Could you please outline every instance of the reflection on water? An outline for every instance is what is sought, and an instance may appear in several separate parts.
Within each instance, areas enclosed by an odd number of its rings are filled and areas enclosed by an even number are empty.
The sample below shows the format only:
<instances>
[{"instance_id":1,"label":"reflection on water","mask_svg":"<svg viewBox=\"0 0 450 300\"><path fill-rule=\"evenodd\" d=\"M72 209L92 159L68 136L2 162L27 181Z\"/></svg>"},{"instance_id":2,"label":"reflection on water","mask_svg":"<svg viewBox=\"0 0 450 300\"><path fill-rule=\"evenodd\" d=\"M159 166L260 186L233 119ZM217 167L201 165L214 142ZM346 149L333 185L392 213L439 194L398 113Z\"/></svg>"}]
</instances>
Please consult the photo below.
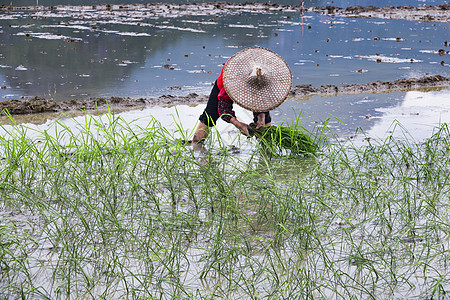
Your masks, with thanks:
<instances>
[{"instance_id":1,"label":"reflection on water","mask_svg":"<svg viewBox=\"0 0 450 300\"><path fill-rule=\"evenodd\" d=\"M380 107L376 109L377 114L380 114L382 117L378 119L374 125L368 132L369 135L378 138L385 138L390 135L401 135L402 133L397 127L403 127L408 133L412 137L418 141L421 141L430 136L434 129L444 123L450 123L450 88L440 92L429 92L411 91L403 95L402 101L391 107Z\"/></svg>"},{"instance_id":2,"label":"reflection on water","mask_svg":"<svg viewBox=\"0 0 450 300\"><path fill-rule=\"evenodd\" d=\"M316 96L306 101L302 100L289 99L272 112L273 124L286 122L290 123L298 117L301 117L301 125L311 131L321 127L328 118L329 120L327 127L334 134L343 139L349 138L358 143L364 142L366 135L378 139L383 139L390 135L404 135L398 128L394 130L398 123L404 128L410 136L419 141L431 136L434 128L450 121L450 88L439 91L422 92L418 91L374 94L364 93L356 95L344 95L329 97ZM145 127L154 118L158 120L162 126L175 133L176 137L184 138L192 135L198 121L199 116L207 104L193 106L181 105L169 107L149 107L120 112L120 116L127 122L134 126ZM252 147L252 143L239 133L235 127L220 120L213 134L219 134L224 143L230 145L238 145L244 153ZM25 121L29 127L38 131L46 130L50 132L53 127L54 121L43 122L42 115L38 115L35 121L32 116L28 116ZM252 122L253 114L247 110L235 105L236 116L242 121L248 123ZM65 118L61 120L72 130L76 131L77 122L83 123L83 116L72 119ZM63 116L48 114L49 119ZM21 123L25 120L16 119Z\"/></svg>"},{"instance_id":3,"label":"reflection on water","mask_svg":"<svg viewBox=\"0 0 450 300\"><path fill-rule=\"evenodd\" d=\"M450 119L450 88L439 91L418 91L382 93L375 94L365 93L355 95L344 95L329 97L316 96L307 101L288 100L281 106L274 111L274 118L278 121L290 121L300 113L304 116L302 125L309 129L322 125L328 120L328 128L342 138L358 138L357 142L362 142L365 134L370 137L378 139L383 139L390 135L403 136L405 132L400 131L401 126L408 134L419 142L432 135L433 129L443 123L448 123Z\"/></svg>"},{"instance_id":4,"label":"reflection on water","mask_svg":"<svg viewBox=\"0 0 450 300\"><path fill-rule=\"evenodd\" d=\"M303 117L303 124L306 128L311 129L324 123L329 119L328 126L333 132L344 138L357 136L357 131L366 133L369 137L380 138L385 138L393 133L394 124L398 122L417 140L422 140L431 136L433 128L442 123L450 121L450 101L450 88L439 91L422 92L418 91L382 93L375 94L365 93L354 95L344 95L329 97L316 96L307 101L288 100L281 106L273 111L275 121L291 120L301 113ZM395 134L401 134L400 130L396 130Z\"/></svg>"},{"instance_id":5,"label":"reflection on water","mask_svg":"<svg viewBox=\"0 0 450 300\"><path fill-rule=\"evenodd\" d=\"M190 16L184 11L172 12L155 16L148 16L145 11L116 11L112 13L86 8L82 14L77 9L48 12L0 12L0 87L0 99L40 96L57 99L115 96L146 97L166 94L185 95L191 92L207 94L226 59L239 50L251 46L262 46L278 52L290 65L294 78L294 85L309 83L315 85L360 83L436 74L449 76L449 62L437 53L444 45L448 32L447 24L415 22L396 20L332 18L311 13L303 16L295 12L273 12L254 13L246 12L227 14L198 11L198 16ZM309 4L320 5L324 1L317 1Z\"/></svg>"}]
</instances>

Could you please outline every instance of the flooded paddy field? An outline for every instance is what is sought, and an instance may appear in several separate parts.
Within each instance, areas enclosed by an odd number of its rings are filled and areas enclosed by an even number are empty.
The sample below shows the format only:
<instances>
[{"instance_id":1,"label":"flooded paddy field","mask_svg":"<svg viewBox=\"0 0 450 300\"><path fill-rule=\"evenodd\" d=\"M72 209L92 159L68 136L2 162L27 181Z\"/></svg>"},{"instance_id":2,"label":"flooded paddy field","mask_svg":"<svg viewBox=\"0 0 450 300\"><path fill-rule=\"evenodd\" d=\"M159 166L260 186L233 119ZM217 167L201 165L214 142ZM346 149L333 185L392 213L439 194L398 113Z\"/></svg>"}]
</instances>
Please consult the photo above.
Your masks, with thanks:
<instances>
[{"instance_id":1,"label":"flooded paddy field","mask_svg":"<svg viewBox=\"0 0 450 300\"><path fill-rule=\"evenodd\" d=\"M300 10L298 3L284 2L285 10L254 5L226 10L194 10L134 5L136 9L65 6L0 11L0 95L6 108L25 103L22 114L2 114L0 124L0 298L87 299L157 298L164 299L447 299L450 292L449 254L450 248L449 166L450 110L448 23L376 18L353 18ZM267 152L255 138L247 139L234 127L220 121L201 151L194 151L185 141L190 140L212 84L226 59L242 48L258 45L278 52L288 63L295 78L291 96L272 112L273 124L293 125L309 134L321 146L314 156L291 155L287 152ZM372 5L372 1L336 1L305 1L306 7ZM253 113L235 106L238 118L250 123ZM426 3L419 0L400 3L418 6ZM426 1L430 5L441 5L446 1ZM392 1L378 1L379 6L392 5Z\"/></svg>"},{"instance_id":2,"label":"flooded paddy field","mask_svg":"<svg viewBox=\"0 0 450 300\"><path fill-rule=\"evenodd\" d=\"M445 299L449 291L448 253L450 249L448 193L448 149L450 131L446 124L439 125L439 111L417 129L428 136L418 142L406 130L409 126L386 124L377 114L402 115L415 126L422 121L416 113L424 97L432 95L438 106L449 97L446 92L386 94L383 101L394 103L385 111L369 110L373 116L342 120L352 126L366 122L373 125L368 133L389 136L380 139L370 138L360 131L345 139L325 134L338 132L340 121L314 127L308 132L321 145L317 155L309 157L282 155L267 156L254 139L242 138L236 130L222 122L208 139L203 152L194 151L182 141L190 138L197 118L197 108L188 106L152 107L115 114L85 115L35 125L3 125L0 141L1 184L0 239L2 245L0 295L12 298L21 295L32 298L141 298L153 297L165 299L258 298L372 298ZM325 100L325 108L333 112L372 102L374 98L369 94L357 99L352 95ZM304 116L298 128L308 127L308 118ZM243 110L237 110L243 121L250 118ZM324 100L311 98L313 106Z\"/></svg>"},{"instance_id":3,"label":"flooded paddy field","mask_svg":"<svg viewBox=\"0 0 450 300\"><path fill-rule=\"evenodd\" d=\"M321 145L316 157L288 156L266 156L255 139L246 139L233 127L221 121L205 146L205 152L194 151L182 141L191 139L199 114L204 105L151 106L113 113L103 112L96 116L85 114L72 117L46 116L35 124L29 123L41 114L26 115L22 125L1 125L0 144L0 239L3 251L0 257L0 295L11 298L21 295L32 298L69 298L82 299L142 297L197 299L226 298L288 298L351 299L370 298L445 299L449 292L450 217L448 203L449 129L443 120L449 119L449 88L437 91L419 91L313 97L307 101L289 99L272 113L278 124L300 119L299 128L307 131ZM236 114L245 122L251 122L252 113L236 107Z\"/></svg>"},{"instance_id":4,"label":"flooded paddy field","mask_svg":"<svg viewBox=\"0 0 450 300\"><path fill-rule=\"evenodd\" d=\"M343 140L359 136L361 142L367 134L373 138L385 138L391 134L395 124L400 123L414 140L418 142L423 141L431 135L434 129L449 120L450 102L450 89L443 87L431 87L426 89L418 89L414 91L396 91L379 93L365 92L334 95L330 94L290 97L281 105L272 111L271 115L274 123L286 123L291 124L300 114L302 118L302 126L311 131L326 123L332 134L337 136ZM176 131L178 122L185 129L186 133L193 130L197 123L199 115L206 106L206 97L164 97L152 99L150 103L142 99L97 99L93 102L88 100L80 105L80 101L72 102L54 102L47 102L43 99L27 102L25 106L14 106L9 102L9 106L17 108L16 113L12 117L17 124L23 124L30 126L38 131L53 127L56 122L63 122L73 130L74 124L70 119L84 114L84 109L98 114L107 113L110 108L127 121L144 126L151 118L155 118L171 132ZM222 134L223 142L230 145L234 143L238 132L234 127L224 122L219 122L217 126ZM242 121L248 123L252 122L253 117L251 112L236 106L235 111ZM0 124L11 124L10 117L3 115L0 119ZM44 107L41 113L32 113L31 108L34 104L34 110L40 105Z\"/></svg>"},{"instance_id":5,"label":"flooded paddy field","mask_svg":"<svg viewBox=\"0 0 450 300\"><path fill-rule=\"evenodd\" d=\"M316 87L328 84L341 85L426 76L439 74L449 78L448 45L448 23L381 19L346 18L307 11L301 14L301 6L274 6L233 4L218 6L208 5L196 10L194 5L149 5L120 6L67 6L43 7L37 10L5 10L0 13L0 41L2 45L0 53L0 98L5 99L18 99L37 96L48 99L63 100L96 97L150 97L168 95L208 94L225 61L238 50L255 45L268 48L280 54L291 67L295 84L311 84Z\"/></svg>"}]
</instances>

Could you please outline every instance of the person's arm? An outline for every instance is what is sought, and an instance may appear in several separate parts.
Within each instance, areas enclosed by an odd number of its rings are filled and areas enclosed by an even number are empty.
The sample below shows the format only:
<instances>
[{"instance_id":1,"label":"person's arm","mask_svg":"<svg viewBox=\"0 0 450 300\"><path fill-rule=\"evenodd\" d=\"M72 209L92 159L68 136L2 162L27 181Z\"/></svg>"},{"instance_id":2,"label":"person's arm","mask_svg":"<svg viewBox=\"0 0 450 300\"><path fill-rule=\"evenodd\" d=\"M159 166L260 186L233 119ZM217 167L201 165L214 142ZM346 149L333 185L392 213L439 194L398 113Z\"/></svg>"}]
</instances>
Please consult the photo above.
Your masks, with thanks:
<instances>
[{"instance_id":1,"label":"person's arm","mask_svg":"<svg viewBox=\"0 0 450 300\"><path fill-rule=\"evenodd\" d=\"M247 136L250 136L248 129L248 124L241 122L234 117L233 116L230 120L230 124L231 123L237 128L241 131L241 133Z\"/></svg>"},{"instance_id":2,"label":"person's arm","mask_svg":"<svg viewBox=\"0 0 450 300\"><path fill-rule=\"evenodd\" d=\"M236 117L235 113L233 110L233 104L232 100L228 97L223 97L225 98L219 98L218 111L219 115L225 122L233 124L234 126L240 130L242 134L249 136L248 127L247 129L247 124L239 121Z\"/></svg>"},{"instance_id":3,"label":"person's arm","mask_svg":"<svg viewBox=\"0 0 450 300\"><path fill-rule=\"evenodd\" d=\"M249 136L248 128L247 127L248 125L244 123L237 120L235 113L233 110L233 102L227 94L223 84L223 69L217 80L217 84L219 89L218 100L218 113L221 119L228 123L230 123L240 130L241 133L247 136Z\"/></svg>"}]
</instances>

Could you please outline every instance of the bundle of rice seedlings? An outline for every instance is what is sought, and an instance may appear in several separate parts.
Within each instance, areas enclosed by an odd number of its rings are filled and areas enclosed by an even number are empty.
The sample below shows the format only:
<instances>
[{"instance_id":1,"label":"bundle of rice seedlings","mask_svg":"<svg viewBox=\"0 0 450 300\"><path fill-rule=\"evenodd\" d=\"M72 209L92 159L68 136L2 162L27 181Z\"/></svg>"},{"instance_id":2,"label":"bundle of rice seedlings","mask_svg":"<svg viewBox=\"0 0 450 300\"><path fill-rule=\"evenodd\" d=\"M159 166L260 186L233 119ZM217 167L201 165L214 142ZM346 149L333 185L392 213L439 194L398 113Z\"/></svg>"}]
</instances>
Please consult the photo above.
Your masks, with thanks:
<instances>
[{"instance_id":1,"label":"bundle of rice seedlings","mask_svg":"<svg viewBox=\"0 0 450 300\"><path fill-rule=\"evenodd\" d=\"M274 126L266 126L256 129L256 123L251 123L248 128L251 135L253 135L258 139L260 144L272 154L279 155L287 154L297 156L301 155L304 156L308 156L315 155L318 149L318 146L311 136L294 126L280 126L282 125Z\"/></svg>"}]
</instances>

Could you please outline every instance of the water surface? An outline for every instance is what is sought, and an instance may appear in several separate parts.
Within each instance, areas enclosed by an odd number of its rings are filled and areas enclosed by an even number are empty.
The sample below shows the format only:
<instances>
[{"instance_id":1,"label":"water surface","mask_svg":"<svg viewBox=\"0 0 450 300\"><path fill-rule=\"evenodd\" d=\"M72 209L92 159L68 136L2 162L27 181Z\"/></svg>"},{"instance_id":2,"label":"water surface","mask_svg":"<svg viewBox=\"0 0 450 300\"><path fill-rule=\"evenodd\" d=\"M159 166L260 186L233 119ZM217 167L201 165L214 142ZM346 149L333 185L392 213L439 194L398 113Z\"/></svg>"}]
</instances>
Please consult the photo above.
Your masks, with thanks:
<instances>
[{"instance_id":1,"label":"water surface","mask_svg":"<svg viewBox=\"0 0 450 300\"><path fill-rule=\"evenodd\" d=\"M326 123L326 131L328 135L335 135L342 140L349 140L361 145L367 142L367 137L380 141L392 135L407 138L411 141L422 142L433 134L435 128L450 121L450 88L439 91L418 91L381 93L377 94L365 93L354 95L343 95L326 97L316 96L308 100L288 99L271 113L273 124L290 124L299 117L301 125L311 132L320 131ZM198 105L181 105L165 107L157 106L135 109L118 113L122 118L133 126L145 127L154 118L160 122L163 127L180 138L191 137L197 124L199 115L207 104ZM234 126L219 120L215 132L220 135L225 144L242 146L248 149L252 147ZM52 132L55 128L55 114L18 117L17 121L25 124L38 132L45 130ZM234 106L238 119L247 123L252 122L252 113L236 105ZM76 125L83 122L83 116L73 118L67 118L59 116L61 121L74 131L78 130Z\"/></svg>"},{"instance_id":2,"label":"water surface","mask_svg":"<svg viewBox=\"0 0 450 300\"><path fill-rule=\"evenodd\" d=\"M318 15L314 13L303 14L292 12L209 14L205 11L193 16L181 12L153 17L146 16L144 11L119 11L114 16L105 11L86 9L81 14L76 9L48 12L0 12L0 99L6 99L38 96L56 99L86 98L102 96L143 97L158 96L166 94L185 95L193 92L207 95L224 62L236 52L246 47L259 46L268 48L280 54L292 69L294 84L310 84L314 85L364 83L379 80L391 80L435 74L450 76L448 55L440 56L439 49L450 50L445 44L448 36L448 24L374 19L351 19Z\"/></svg>"}]
</instances>

